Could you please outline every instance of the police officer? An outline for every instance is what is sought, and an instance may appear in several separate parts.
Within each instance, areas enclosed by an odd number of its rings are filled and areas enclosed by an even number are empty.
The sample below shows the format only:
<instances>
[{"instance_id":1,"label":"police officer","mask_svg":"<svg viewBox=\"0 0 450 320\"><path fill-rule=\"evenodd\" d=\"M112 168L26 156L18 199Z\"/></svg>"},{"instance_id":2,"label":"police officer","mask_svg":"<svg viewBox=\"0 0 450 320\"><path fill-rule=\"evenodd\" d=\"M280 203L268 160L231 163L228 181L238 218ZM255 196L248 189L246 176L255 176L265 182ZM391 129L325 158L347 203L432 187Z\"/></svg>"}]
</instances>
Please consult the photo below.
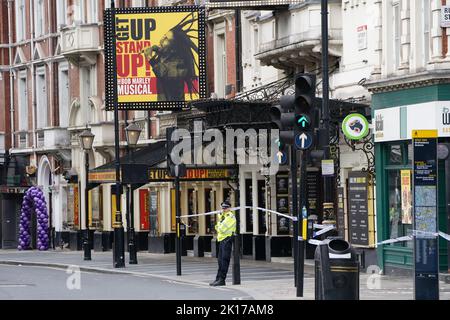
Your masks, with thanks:
<instances>
[{"instance_id":1,"label":"police officer","mask_svg":"<svg viewBox=\"0 0 450 320\"><path fill-rule=\"evenodd\" d=\"M232 245L233 241L233 237L236 231L236 218L234 212L230 210L230 204L226 201L221 204L222 209L222 213L218 214L218 220L216 224L215 228L217 232L217 239L219 243L218 260L218 266L219 266L215 282L210 283L211 286L221 286L225 285L225 281L229 266L231 257Z\"/></svg>"}]
</instances>

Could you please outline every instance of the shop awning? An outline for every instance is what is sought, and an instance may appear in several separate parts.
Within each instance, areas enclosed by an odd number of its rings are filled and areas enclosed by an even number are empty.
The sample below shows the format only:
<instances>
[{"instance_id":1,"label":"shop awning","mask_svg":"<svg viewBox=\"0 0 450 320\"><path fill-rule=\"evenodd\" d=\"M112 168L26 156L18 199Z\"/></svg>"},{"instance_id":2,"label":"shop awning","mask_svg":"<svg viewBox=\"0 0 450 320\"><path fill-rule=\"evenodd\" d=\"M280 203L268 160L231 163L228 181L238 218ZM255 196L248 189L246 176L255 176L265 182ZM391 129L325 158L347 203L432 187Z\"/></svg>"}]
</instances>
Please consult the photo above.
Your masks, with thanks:
<instances>
[{"instance_id":1,"label":"shop awning","mask_svg":"<svg viewBox=\"0 0 450 320\"><path fill-rule=\"evenodd\" d=\"M132 151L128 154L120 158L120 162L122 170L122 175L127 175L130 168L135 174L131 175L139 178L139 174L141 174L142 170L146 171L146 168L154 166L166 160L166 152L165 141L158 141L136 151ZM116 178L115 169L115 161L113 161L96 168L89 170L89 182L93 184L114 183ZM130 183L142 183L142 178Z\"/></svg>"},{"instance_id":2,"label":"shop awning","mask_svg":"<svg viewBox=\"0 0 450 320\"><path fill-rule=\"evenodd\" d=\"M152 182L161 182L174 180L168 174L167 169L164 163L166 160L166 145L165 140L152 144L128 155L120 158L121 170L121 182L125 184L142 185ZM236 179L237 171L237 166L233 165L203 166L193 166L187 166L186 176L180 178L183 181L208 181L231 180ZM89 189L94 188L100 184L107 183L114 183L116 179L115 168L115 162L113 161L89 171Z\"/></svg>"}]
</instances>

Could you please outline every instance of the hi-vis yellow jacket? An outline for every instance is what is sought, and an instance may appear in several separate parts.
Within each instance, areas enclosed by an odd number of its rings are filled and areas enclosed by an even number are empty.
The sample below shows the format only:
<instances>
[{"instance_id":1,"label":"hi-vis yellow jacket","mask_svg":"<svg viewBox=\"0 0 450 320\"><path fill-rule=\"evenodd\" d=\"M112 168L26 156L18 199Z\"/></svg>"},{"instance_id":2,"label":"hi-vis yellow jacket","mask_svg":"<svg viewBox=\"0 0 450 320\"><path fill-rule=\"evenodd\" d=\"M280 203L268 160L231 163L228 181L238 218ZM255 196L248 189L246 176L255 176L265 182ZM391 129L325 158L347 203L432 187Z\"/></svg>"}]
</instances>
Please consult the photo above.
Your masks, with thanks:
<instances>
[{"instance_id":1,"label":"hi-vis yellow jacket","mask_svg":"<svg viewBox=\"0 0 450 320\"><path fill-rule=\"evenodd\" d=\"M236 219L235 214L231 211L227 211L223 212L218 215L218 220L215 226L218 236L218 241L220 242L225 239L233 235L236 231Z\"/></svg>"}]
</instances>

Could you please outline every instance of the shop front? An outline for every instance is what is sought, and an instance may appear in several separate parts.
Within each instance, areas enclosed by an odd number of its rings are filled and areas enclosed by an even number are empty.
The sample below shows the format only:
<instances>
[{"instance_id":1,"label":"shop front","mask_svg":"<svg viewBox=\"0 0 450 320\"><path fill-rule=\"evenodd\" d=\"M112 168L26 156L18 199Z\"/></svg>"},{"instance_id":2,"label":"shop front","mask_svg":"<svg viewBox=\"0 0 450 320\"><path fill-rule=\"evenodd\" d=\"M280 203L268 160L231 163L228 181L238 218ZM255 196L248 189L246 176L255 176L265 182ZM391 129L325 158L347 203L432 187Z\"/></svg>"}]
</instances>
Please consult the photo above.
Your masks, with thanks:
<instances>
[{"instance_id":1,"label":"shop front","mask_svg":"<svg viewBox=\"0 0 450 320\"><path fill-rule=\"evenodd\" d=\"M440 231L448 233L448 221L450 221L450 198L448 193L450 177L448 149L450 141L450 84L436 84L432 85L386 92L377 92L373 95L372 102L374 125L374 134L376 161L376 185L377 229L378 242L389 239L393 239L412 234L413 230L413 217L412 170L413 161L412 130L438 129L439 145L438 160L438 227ZM378 264L385 273L397 272L410 273L414 265L412 241L404 241L378 246ZM439 244L439 262L441 271L448 271L448 242L440 237Z\"/></svg>"}]
</instances>

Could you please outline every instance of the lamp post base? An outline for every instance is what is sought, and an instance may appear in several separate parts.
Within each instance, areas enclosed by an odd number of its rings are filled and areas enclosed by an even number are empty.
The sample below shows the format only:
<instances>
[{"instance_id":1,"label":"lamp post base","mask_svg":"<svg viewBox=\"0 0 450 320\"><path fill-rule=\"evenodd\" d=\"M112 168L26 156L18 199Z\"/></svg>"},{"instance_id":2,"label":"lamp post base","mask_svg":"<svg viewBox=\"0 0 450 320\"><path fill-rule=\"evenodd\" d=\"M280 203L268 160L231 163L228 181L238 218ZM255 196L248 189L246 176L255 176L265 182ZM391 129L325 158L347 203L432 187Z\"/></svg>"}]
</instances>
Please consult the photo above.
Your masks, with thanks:
<instances>
[{"instance_id":1,"label":"lamp post base","mask_svg":"<svg viewBox=\"0 0 450 320\"><path fill-rule=\"evenodd\" d=\"M90 246L89 239L85 237L84 241L83 242L84 260L86 261L90 261L91 259L91 251ZM88 233L88 231L85 232Z\"/></svg>"},{"instance_id":2,"label":"lamp post base","mask_svg":"<svg viewBox=\"0 0 450 320\"><path fill-rule=\"evenodd\" d=\"M114 264L113 263L114 268L121 268L125 267L124 248L124 230L123 225L122 227L118 227L114 228L114 244L113 248Z\"/></svg>"},{"instance_id":3,"label":"lamp post base","mask_svg":"<svg viewBox=\"0 0 450 320\"><path fill-rule=\"evenodd\" d=\"M128 242L129 250L129 264L138 264L137 257L137 251L135 237L135 233L134 228L130 228L128 232L129 232L129 244Z\"/></svg>"}]
</instances>

